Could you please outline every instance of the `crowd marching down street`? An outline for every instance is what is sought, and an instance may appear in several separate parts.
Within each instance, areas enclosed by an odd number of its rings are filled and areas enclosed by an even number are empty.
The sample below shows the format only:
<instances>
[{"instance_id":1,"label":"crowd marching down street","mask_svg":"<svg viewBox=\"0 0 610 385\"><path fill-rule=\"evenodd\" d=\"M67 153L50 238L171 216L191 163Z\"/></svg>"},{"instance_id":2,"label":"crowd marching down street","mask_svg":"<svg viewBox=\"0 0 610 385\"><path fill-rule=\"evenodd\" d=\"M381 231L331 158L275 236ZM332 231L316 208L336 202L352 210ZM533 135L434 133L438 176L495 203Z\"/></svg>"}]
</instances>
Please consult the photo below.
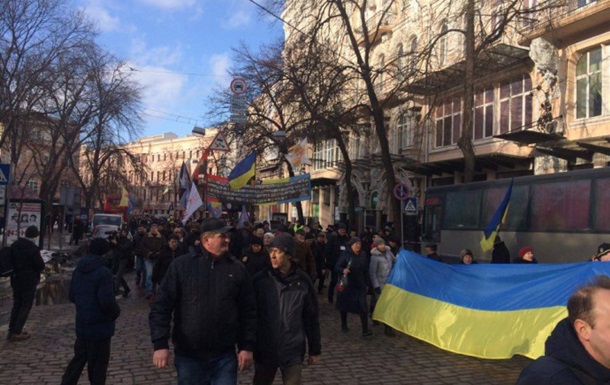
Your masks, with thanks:
<instances>
[{"instance_id":1,"label":"crowd marching down street","mask_svg":"<svg viewBox=\"0 0 610 385\"><path fill-rule=\"evenodd\" d=\"M283 384L303 384L303 368L318 365L324 358L320 314L321 302L336 308L336 322L342 332L355 338L369 339L382 330L387 338L394 338L399 330L449 351L485 358L511 358L515 353L538 359L523 371L518 384L572 384L607 383L610 379L610 352L607 347L610 313L605 297L610 295L610 279L600 274L590 285L568 293L567 318L564 303L557 322L552 324L542 342L557 324L547 343L546 355L515 350L510 353L481 353L468 347L468 340L457 346L446 345L447 334L438 340L412 330L421 320L422 313L442 313L431 305L421 312L416 301L402 307L405 296L420 290L412 283L418 280L402 269L418 271L424 278L433 268L438 281L432 285L443 286L446 269L463 268L476 263L472 251L466 249L461 252L461 266L444 264L433 245L426 245L426 257L403 250L389 227L378 233L367 227L359 237L342 223L323 229L319 222L306 226L287 224L272 228L268 222L252 223L246 221L240 227L221 219L211 218L187 221L183 227L172 220L132 217L126 226L107 238L94 238L89 242L86 254L78 260L69 287L69 300L75 304L75 339L72 359L64 364L61 385L77 384L86 365L90 384L106 384L116 323L121 314L120 302L138 292L149 307L152 365L158 369L175 368L178 384L237 384L239 373L253 369L253 384L273 384L279 371ZM34 241L39 234L33 225L11 248L16 269L12 279L14 297L7 337L8 342L17 344L33 337L25 329L43 263ZM535 262L532 249L525 247L520 252L521 264ZM443 301L452 306L461 300L428 292L420 294ZM359 338L350 328L348 313L359 317ZM602 260L610 253L610 245L602 244L595 258ZM125 277L133 262L135 276L131 288ZM462 271L452 269L453 279L459 280ZM490 350L483 339L477 347ZM434 326L439 320L425 320ZM586 267L606 264L588 263ZM383 329L372 328L382 323ZM465 341L472 336L465 332Z\"/></svg>"}]
</instances>

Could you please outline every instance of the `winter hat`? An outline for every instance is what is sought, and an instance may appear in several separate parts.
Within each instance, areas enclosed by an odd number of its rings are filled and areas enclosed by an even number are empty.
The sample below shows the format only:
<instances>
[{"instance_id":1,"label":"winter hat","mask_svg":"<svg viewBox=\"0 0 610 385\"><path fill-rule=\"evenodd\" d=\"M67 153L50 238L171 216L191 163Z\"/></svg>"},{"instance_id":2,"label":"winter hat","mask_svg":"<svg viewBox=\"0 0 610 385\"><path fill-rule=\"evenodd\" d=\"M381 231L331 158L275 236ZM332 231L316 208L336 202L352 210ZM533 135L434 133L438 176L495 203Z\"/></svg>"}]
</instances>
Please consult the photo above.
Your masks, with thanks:
<instances>
[{"instance_id":1,"label":"winter hat","mask_svg":"<svg viewBox=\"0 0 610 385\"><path fill-rule=\"evenodd\" d=\"M469 249L463 249L462 251L461 249L460 256L462 260L465 257L463 256L470 255L472 258L473 256L473 252Z\"/></svg>"},{"instance_id":2,"label":"winter hat","mask_svg":"<svg viewBox=\"0 0 610 385\"><path fill-rule=\"evenodd\" d=\"M38 228L35 226L29 226L25 231L25 237L28 238L32 239L38 237L40 233L39 232Z\"/></svg>"},{"instance_id":3,"label":"winter hat","mask_svg":"<svg viewBox=\"0 0 610 385\"><path fill-rule=\"evenodd\" d=\"M603 243L599 245L597 251L597 258L599 258L608 253L609 251L610 253L610 243Z\"/></svg>"},{"instance_id":4,"label":"winter hat","mask_svg":"<svg viewBox=\"0 0 610 385\"><path fill-rule=\"evenodd\" d=\"M344 223L340 223L337 225L337 229L347 229L347 227Z\"/></svg>"},{"instance_id":5,"label":"winter hat","mask_svg":"<svg viewBox=\"0 0 610 385\"><path fill-rule=\"evenodd\" d=\"M294 255L294 251L295 243L293 237L286 233L282 233L274 237L269 246L269 248L276 248L283 251L290 256Z\"/></svg>"},{"instance_id":6,"label":"winter hat","mask_svg":"<svg viewBox=\"0 0 610 385\"><path fill-rule=\"evenodd\" d=\"M522 258L523 258L526 253L531 252L533 253L533 248L530 246L526 246L522 248L521 248L518 253L521 259Z\"/></svg>"},{"instance_id":7,"label":"winter hat","mask_svg":"<svg viewBox=\"0 0 610 385\"><path fill-rule=\"evenodd\" d=\"M316 238L315 237L313 233L311 232L309 232L305 234L305 240L312 239L312 240Z\"/></svg>"},{"instance_id":8,"label":"winter hat","mask_svg":"<svg viewBox=\"0 0 610 385\"><path fill-rule=\"evenodd\" d=\"M347 246L351 248L352 245L356 243L361 243L361 239L358 237L353 237L348 241Z\"/></svg>"},{"instance_id":9,"label":"winter hat","mask_svg":"<svg viewBox=\"0 0 610 385\"><path fill-rule=\"evenodd\" d=\"M264 233L264 236L270 237L272 239L276 236L273 233L269 232L266 233Z\"/></svg>"},{"instance_id":10,"label":"winter hat","mask_svg":"<svg viewBox=\"0 0 610 385\"><path fill-rule=\"evenodd\" d=\"M250 244L252 245L256 245L263 246L263 239L258 237L252 237Z\"/></svg>"},{"instance_id":11,"label":"winter hat","mask_svg":"<svg viewBox=\"0 0 610 385\"><path fill-rule=\"evenodd\" d=\"M102 238L96 238L91 241L89 245L89 249L90 253L96 255L101 256L105 254L109 251L110 251L110 245L108 241Z\"/></svg>"},{"instance_id":12,"label":"winter hat","mask_svg":"<svg viewBox=\"0 0 610 385\"><path fill-rule=\"evenodd\" d=\"M375 246L376 247L380 245L385 245L385 241L381 237L377 237L375 238L374 238L373 242Z\"/></svg>"}]
</instances>

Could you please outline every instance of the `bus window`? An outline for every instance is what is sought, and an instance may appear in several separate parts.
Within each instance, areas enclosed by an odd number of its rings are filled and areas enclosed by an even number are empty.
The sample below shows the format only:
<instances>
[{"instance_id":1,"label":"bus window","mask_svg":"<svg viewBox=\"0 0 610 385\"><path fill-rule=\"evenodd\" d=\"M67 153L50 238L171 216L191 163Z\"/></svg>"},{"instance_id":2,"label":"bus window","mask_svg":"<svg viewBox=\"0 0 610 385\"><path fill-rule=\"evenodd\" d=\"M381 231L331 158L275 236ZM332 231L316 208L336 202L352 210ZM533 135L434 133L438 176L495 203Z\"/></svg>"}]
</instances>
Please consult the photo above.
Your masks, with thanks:
<instances>
[{"instance_id":1,"label":"bus window","mask_svg":"<svg viewBox=\"0 0 610 385\"><path fill-rule=\"evenodd\" d=\"M425 206L425 213L424 230L423 239L427 241L436 242L440 242L441 226L441 217L442 209L441 211L440 199L438 204Z\"/></svg>"},{"instance_id":2,"label":"bus window","mask_svg":"<svg viewBox=\"0 0 610 385\"><path fill-rule=\"evenodd\" d=\"M603 231L607 232L610 231L610 177L596 180L595 189L595 195L594 199L593 212L595 216L595 225L594 229L597 231Z\"/></svg>"},{"instance_id":3,"label":"bus window","mask_svg":"<svg viewBox=\"0 0 610 385\"><path fill-rule=\"evenodd\" d=\"M528 185L514 185L506 218L506 221L503 226L503 230L527 230L527 217L529 201L529 189ZM492 217L502 201L508 189L508 186L492 187L485 189L485 197L483 201L482 224L484 226L489 223Z\"/></svg>"},{"instance_id":4,"label":"bus window","mask_svg":"<svg viewBox=\"0 0 610 385\"><path fill-rule=\"evenodd\" d=\"M576 231L589 229L589 207L591 191L591 180L578 180L576 181L565 181L540 184L532 186L532 201L531 230L536 231L554 232L555 231Z\"/></svg>"},{"instance_id":5,"label":"bus window","mask_svg":"<svg viewBox=\"0 0 610 385\"><path fill-rule=\"evenodd\" d=\"M445 206L445 213L443 225L444 229L475 229L479 227L482 192L481 188L476 190L447 192Z\"/></svg>"}]
</instances>

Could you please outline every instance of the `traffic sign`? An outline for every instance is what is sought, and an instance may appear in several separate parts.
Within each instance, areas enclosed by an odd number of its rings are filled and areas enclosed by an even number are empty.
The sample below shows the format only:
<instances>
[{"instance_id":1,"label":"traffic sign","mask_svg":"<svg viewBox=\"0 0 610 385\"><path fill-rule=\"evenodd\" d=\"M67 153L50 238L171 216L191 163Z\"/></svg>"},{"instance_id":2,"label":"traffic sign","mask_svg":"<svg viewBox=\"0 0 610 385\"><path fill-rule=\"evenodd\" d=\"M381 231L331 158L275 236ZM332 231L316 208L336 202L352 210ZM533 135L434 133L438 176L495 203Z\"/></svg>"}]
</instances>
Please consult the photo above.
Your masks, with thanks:
<instances>
[{"instance_id":1,"label":"traffic sign","mask_svg":"<svg viewBox=\"0 0 610 385\"><path fill-rule=\"evenodd\" d=\"M409 189L407 185L403 183L397 183L394 187L393 192L394 196L399 200L402 201L408 198L409 194Z\"/></svg>"},{"instance_id":2,"label":"traffic sign","mask_svg":"<svg viewBox=\"0 0 610 385\"><path fill-rule=\"evenodd\" d=\"M405 201L404 214L410 216L417 215L417 198L413 197L414 198L407 198Z\"/></svg>"},{"instance_id":3,"label":"traffic sign","mask_svg":"<svg viewBox=\"0 0 610 385\"><path fill-rule=\"evenodd\" d=\"M211 143L208 148L208 151L222 151L229 152L230 148L228 144L221 131L218 132L218 133Z\"/></svg>"},{"instance_id":4,"label":"traffic sign","mask_svg":"<svg viewBox=\"0 0 610 385\"><path fill-rule=\"evenodd\" d=\"M3 186L8 185L8 181L10 173L10 164L0 164L0 186Z\"/></svg>"},{"instance_id":5,"label":"traffic sign","mask_svg":"<svg viewBox=\"0 0 610 385\"><path fill-rule=\"evenodd\" d=\"M230 90L236 95L240 95L245 93L247 89L246 82L244 78L234 78L231 82L230 86Z\"/></svg>"}]
</instances>

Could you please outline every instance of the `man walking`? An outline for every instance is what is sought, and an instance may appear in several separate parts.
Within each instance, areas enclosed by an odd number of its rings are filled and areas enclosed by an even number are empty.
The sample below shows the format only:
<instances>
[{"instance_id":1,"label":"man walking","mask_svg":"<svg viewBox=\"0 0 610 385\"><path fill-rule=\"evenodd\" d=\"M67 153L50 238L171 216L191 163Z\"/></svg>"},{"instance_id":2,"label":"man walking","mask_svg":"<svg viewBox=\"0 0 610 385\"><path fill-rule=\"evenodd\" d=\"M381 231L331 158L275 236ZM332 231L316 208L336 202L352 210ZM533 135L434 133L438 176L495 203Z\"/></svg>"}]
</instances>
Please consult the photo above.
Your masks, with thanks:
<instances>
[{"instance_id":1,"label":"man walking","mask_svg":"<svg viewBox=\"0 0 610 385\"><path fill-rule=\"evenodd\" d=\"M107 370L110 357L111 338L114 334L115 328L115 321L121 313L114 295L114 283L111 270L107 267L103 257L111 248L107 240L96 238L90 242L88 255L80 259L72 277L69 293L69 297L76 307L76 316L75 327L77 336L74 346L74 356L65 371L61 385L77 385L85 364L87 365L89 382L93 385L104 385L106 381Z\"/></svg>"},{"instance_id":2,"label":"man walking","mask_svg":"<svg viewBox=\"0 0 610 385\"><path fill-rule=\"evenodd\" d=\"M346 225L339 222L337 232L328 236L328 241L325 248L325 252L327 267L331 274L331 277L328 290L328 299L329 303L333 303L335 286L337 285L338 275L335 270L335 266L340 257L347 249L347 244L351 238L347 234Z\"/></svg>"},{"instance_id":3,"label":"man walking","mask_svg":"<svg viewBox=\"0 0 610 385\"><path fill-rule=\"evenodd\" d=\"M151 224L149 235L145 237L142 242L142 248L144 256L144 260L146 273L145 287L146 293L146 299L151 299L153 292L152 275L154 266L159 256L161 251L167 243L166 239L160 232L157 224Z\"/></svg>"},{"instance_id":4,"label":"man walking","mask_svg":"<svg viewBox=\"0 0 610 385\"><path fill-rule=\"evenodd\" d=\"M11 278L11 286L13 294L13 302L7 338L9 342L21 341L30 338L30 335L26 332L23 329L33 305L37 286L40 280L40 274L44 269L44 263L40 254L39 248L34 241L39 235L39 229L35 226L29 226L25 232L25 238L18 238L10 247L14 274Z\"/></svg>"},{"instance_id":5,"label":"man walking","mask_svg":"<svg viewBox=\"0 0 610 385\"><path fill-rule=\"evenodd\" d=\"M179 257L170 266L156 294L149 318L152 340L154 347L153 364L158 368L166 368L169 357L169 341L171 337L175 350L175 366L177 370L179 385L214 385L237 384L237 369L244 370L253 363L252 352L256 342L256 307L251 280L244 265L228 252L228 238L226 233L231 227L220 220L211 218L203 221L200 227L200 245L195 247L196 252ZM170 337L170 324L173 316L174 323Z\"/></svg>"},{"instance_id":6,"label":"man walking","mask_svg":"<svg viewBox=\"0 0 610 385\"><path fill-rule=\"evenodd\" d=\"M313 285L307 273L298 268L291 259L295 249L295 242L289 234L279 234L270 244L271 267L257 274L254 278L254 288L257 304L257 345L254 353L255 365L254 385L271 385L279 367L284 385L301 385L302 364L306 349L306 340L309 346L309 365L318 363L321 350L321 343L318 305Z\"/></svg>"}]
</instances>

